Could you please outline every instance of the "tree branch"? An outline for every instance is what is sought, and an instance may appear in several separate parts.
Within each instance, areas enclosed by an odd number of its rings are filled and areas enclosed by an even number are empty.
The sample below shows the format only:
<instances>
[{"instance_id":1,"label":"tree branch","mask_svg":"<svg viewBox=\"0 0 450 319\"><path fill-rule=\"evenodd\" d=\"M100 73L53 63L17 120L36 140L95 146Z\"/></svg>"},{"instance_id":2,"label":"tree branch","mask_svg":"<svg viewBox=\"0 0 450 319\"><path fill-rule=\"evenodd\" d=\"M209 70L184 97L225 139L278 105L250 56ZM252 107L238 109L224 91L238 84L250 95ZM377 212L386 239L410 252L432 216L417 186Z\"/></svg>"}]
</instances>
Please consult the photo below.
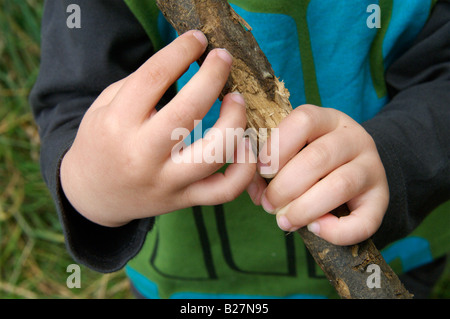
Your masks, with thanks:
<instances>
[{"instance_id":1,"label":"tree branch","mask_svg":"<svg viewBox=\"0 0 450 319\"><path fill-rule=\"evenodd\" d=\"M176 30L180 34L193 29L201 30L208 38L209 44L205 54L198 62L201 64L207 53L216 48L225 48L231 53L234 59L230 76L221 96L236 90L244 95L247 105L247 113L248 127L259 133L259 128L268 129L275 128L293 110L289 100L289 93L282 82L278 80L269 62L253 36L249 26L231 7L226 0L155 0L166 18ZM371 240L352 246L335 246L309 232L305 227L298 231L310 252L340 296L344 298L368 298L373 299L412 298L412 296L404 287L397 276L387 264ZM368 271L368 265L377 265L380 272L379 288L370 288L369 277L372 273ZM349 213L345 205L332 212L339 217ZM266 135L258 134L256 138L260 141L264 142Z\"/></svg>"}]
</instances>

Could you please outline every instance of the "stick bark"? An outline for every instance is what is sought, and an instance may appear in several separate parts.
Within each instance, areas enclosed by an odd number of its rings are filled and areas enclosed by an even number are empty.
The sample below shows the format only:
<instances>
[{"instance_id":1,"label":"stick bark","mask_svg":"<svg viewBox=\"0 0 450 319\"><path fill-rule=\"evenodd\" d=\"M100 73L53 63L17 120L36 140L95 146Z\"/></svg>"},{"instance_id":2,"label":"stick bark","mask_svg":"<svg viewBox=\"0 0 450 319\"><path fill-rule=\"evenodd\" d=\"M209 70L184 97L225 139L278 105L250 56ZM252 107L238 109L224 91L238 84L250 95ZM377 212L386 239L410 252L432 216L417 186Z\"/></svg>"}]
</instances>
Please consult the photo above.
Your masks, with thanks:
<instances>
[{"instance_id":1,"label":"stick bark","mask_svg":"<svg viewBox=\"0 0 450 319\"><path fill-rule=\"evenodd\" d=\"M247 105L247 122L249 128L258 134L254 137L263 143L268 136L264 134L259 134L261 128L269 130L276 127L292 110L289 98L289 92L276 76L269 62L251 32L251 27L231 7L226 0L155 0L158 6L165 17L176 30L180 34L193 29L201 30L208 39L209 43L205 54L197 63L202 63L208 52L216 48L225 48L233 55L233 66L227 83L222 92L222 96L233 91L239 91L245 98ZM301 228L298 232L312 255L340 296L347 299L408 299L412 297L386 262L370 239L354 246L338 246L331 244L309 232L306 228ZM348 215L348 210L345 205L332 212L337 216Z\"/></svg>"}]
</instances>

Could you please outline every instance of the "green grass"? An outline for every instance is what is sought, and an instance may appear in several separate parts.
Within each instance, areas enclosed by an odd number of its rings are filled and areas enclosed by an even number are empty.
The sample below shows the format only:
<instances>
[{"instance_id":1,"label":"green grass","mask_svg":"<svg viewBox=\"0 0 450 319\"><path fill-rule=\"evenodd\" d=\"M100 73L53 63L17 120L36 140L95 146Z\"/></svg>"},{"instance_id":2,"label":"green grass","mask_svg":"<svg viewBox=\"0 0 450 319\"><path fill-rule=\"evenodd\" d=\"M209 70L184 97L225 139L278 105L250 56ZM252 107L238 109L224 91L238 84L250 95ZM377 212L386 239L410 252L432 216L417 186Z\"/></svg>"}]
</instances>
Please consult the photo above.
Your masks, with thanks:
<instances>
[{"instance_id":1,"label":"green grass","mask_svg":"<svg viewBox=\"0 0 450 319\"><path fill-rule=\"evenodd\" d=\"M96 273L81 266L81 289L69 289L65 283L69 275L66 271L68 265L75 263L68 254L65 248L62 232L54 207L39 170L39 155L40 143L37 129L33 120L28 102L28 95L37 76L39 65L40 22L43 1L31 0L0 0L0 78L0 298L131 298L128 281L123 272L105 275Z\"/></svg>"},{"instance_id":2,"label":"green grass","mask_svg":"<svg viewBox=\"0 0 450 319\"><path fill-rule=\"evenodd\" d=\"M66 284L66 279L70 274L66 272L67 266L74 263L65 248L62 232L54 207L39 171L39 155L40 143L37 129L33 121L28 102L28 95L37 75L39 66L40 18L42 14L42 0L0 0L0 69L0 298L131 298L128 281L122 271L107 275L99 274L81 266L81 289L69 289ZM433 292L433 298L450 298L450 266Z\"/></svg>"}]
</instances>

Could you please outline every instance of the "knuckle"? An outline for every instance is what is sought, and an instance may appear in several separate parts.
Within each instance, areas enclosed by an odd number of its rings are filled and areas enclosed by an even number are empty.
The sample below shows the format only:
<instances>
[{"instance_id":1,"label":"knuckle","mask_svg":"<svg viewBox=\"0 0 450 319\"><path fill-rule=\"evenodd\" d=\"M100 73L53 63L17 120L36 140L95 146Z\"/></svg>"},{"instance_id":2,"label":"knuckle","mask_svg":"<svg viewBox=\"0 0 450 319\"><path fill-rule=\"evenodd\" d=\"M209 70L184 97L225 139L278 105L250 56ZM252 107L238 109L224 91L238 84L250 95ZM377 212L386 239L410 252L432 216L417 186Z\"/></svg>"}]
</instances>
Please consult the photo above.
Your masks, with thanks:
<instances>
[{"instance_id":1,"label":"knuckle","mask_svg":"<svg viewBox=\"0 0 450 319\"><path fill-rule=\"evenodd\" d=\"M182 193L182 197L183 201L186 205L187 206L194 207L192 206L197 206L198 204L197 200L194 195L191 187L186 187Z\"/></svg>"},{"instance_id":2,"label":"knuckle","mask_svg":"<svg viewBox=\"0 0 450 319\"><path fill-rule=\"evenodd\" d=\"M226 202L230 202L234 200L239 196L240 192L240 191L237 187L233 186L230 186L223 190L223 200Z\"/></svg>"},{"instance_id":3,"label":"knuckle","mask_svg":"<svg viewBox=\"0 0 450 319\"><path fill-rule=\"evenodd\" d=\"M194 41L186 41L188 42L183 42L178 49L178 53L180 58L186 60L186 64L196 59L196 54L198 50L196 50L198 47L194 45L198 42L197 41L193 42Z\"/></svg>"},{"instance_id":4,"label":"knuckle","mask_svg":"<svg viewBox=\"0 0 450 319\"><path fill-rule=\"evenodd\" d=\"M93 129L98 129L98 133L94 135L98 138L102 138L112 140L116 137L122 134L121 126L122 127L121 123L121 119L119 118L115 112L104 112L101 114L101 118L100 125L95 125Z\"/></svg>"},{"instance_id":5,"label":"knuckle","mask_svg":"<svg viewBox=\"0 0 450 319\"><path fill-rule=\"evenodd\" d=\"M195 119L192 114L189 110L193 110L195 106L192 103L189 98L188 98L184 100L183 105L178 105L177 107L173 108L171 112L169 113L168 114L170 123L190 123L188 124L194 123Z\"/></svg>"},{"instance_id":6,"label":"knuckle","mask_svg":"<svg viewBox=\"0 0 450 319\"><path fill-rule=\"evenodd\" d=\"M115 94L120 86L120 84L119 82L115 82L106 87L102 92L102 94L106 96L111 97Z\"/></svg>"},{"instance_id":7,"label":"knuckle","mask_svg":"<svg viewBox=\"0 0 450 319\"><path fill-rule=\"evenodd\" d=\"M218 68L213 68L209 73L209 77L211 82L214 83L224 83L228 77L228 73L223 72L223 71Z\"/></svg>"},{"instance_id":8,"label":"knuckle","mask_svg":"<svg viewBox=\"0 0 450 319\"><path fill-rule=\"evenodd\" d=\"M222 59L216 54L210 54L207 61L203 64L199 72L209 83L222 86L227 79L229 74L228 69L225 65Z\"/></svg>"},{"instance_id":9,"label":"knuckle","mask_svg":"<svg viewBox=\"0 0 450 319\"><path fill-rule=\"evenodd\" d=\"M146 83L150 83L152 85L164 87L168 86L170 81L169 74L167 68L159 62L153 60L150 67L147 70L145 74L145 81Z\"/></svg>"},{"instance_id":10,"label":"knuckle","mask_svg":"<svg viewBox=\"0 0 450 319\"><path fill-rule=\"evenodd\" d=\"M298 203L295 203L288 205L286 209L286 215L292 226L292 227L297 229L303 227L307 225L316 219L316 217L309 211L305 208L303 209L303 213L299 214L297 209L296 208L300 207Z\"/></svg>"},{"instance_id":11,"label":"knuckle","mask_svg":"<svg viewBox=\"0 0 450 319\"><path fill-rule=\"evenodd\" d=\"M302 105L294 110L292 113L294 117L294 120L297 122L299 127L303 129L313 128L315 126L316 118L316 111L314 107L310 105Z\"/></svg>"},{"instance_id":12,"label":"knuckle","mask_svg":"<svg viewBox=\"0 0 450 319\"><path fill-rule=\"evenodd\" d=\"M376 146L375 142L372 137L364 128L360 127L358 127L357 135L359 136L360 144L364 150L368 150L372 151L377 149Z\"/></svg>"},{"instance_id":13,"label":"knuckle","mask_svg":"<svg viewBox=\"0 0 450 319\"><path fill-rule=\"evenodd\" d=\"M193 60L193 50L192 46L189 46L189 41L186 41L184 37L183 41L181 41L177 42L176 46L172 52L170 52L174 62L180 63L181 62L185 64L189 65L189 62Z\"/></svg>"},{"instance_id":14,"label":"knuckle","mask_svg":"<svg viewBox=\"0 0 450 319\"><path fill-rule=\"evenodd\" d=\"M340 194L342 198L346 198L350 197L358 192L360 188L360 179L357 175L359 174L345 174L341 173L336 176L332 184L332 188L335 193Z\"/></svg>"},{"instance_id":15,"label":"knuckle","mask_svg":"<svg viewBox=\"0 0 450 319\"><path fill-rule=\"evenodd\" d=\"M142 159L142 156L137 151L128 149L126 153L123 158L122 163L120 166L123 172L128 178L131 183L138 185L142 183L144 179L143 180L143 175L145 164Z\"/></svg>"},{"instance_id":16,"label":"knuckle","mask_svg":"<svg viewBox=\"0 0 450 319\"><path fill-rule=\"evenodd\" d=\"M303 155L305 163L310 169L318 169L323 167L331 161L331 153L327 145L319 142L308 145L305 150Z\"/></svg>"},{"instance_id":17,"label":"knuckle","mask_svg":"<svg viewBox=\"0 0 450 319\"><path fill-rule=\"evenodd\" d=\"M265 195L267 199L274 207L275 208L279 208L283 206L283 205L287 203L287 199L295 197L295 193L291 192L289 187L285 188L286 191L282 191L282 187L278 181L279 180L274 180L269 183L269 184L266 190Z\"/></svg>"},{"instance_id":18,"label":"knuckle","mask_svg":"<svg viewBox=\"0 0 450 319\"><path fill-rule=\"evenodd\" d=\"M181 59L194 60L198 57L195 55L199 52L198 51L202 49L202 46L198 40L194 37L186 33L187 34L181 35L183 36L178 37L176 42L174 42L174 45L176 45L176 52L177 54Z\"/></svg>"}]
</instances>

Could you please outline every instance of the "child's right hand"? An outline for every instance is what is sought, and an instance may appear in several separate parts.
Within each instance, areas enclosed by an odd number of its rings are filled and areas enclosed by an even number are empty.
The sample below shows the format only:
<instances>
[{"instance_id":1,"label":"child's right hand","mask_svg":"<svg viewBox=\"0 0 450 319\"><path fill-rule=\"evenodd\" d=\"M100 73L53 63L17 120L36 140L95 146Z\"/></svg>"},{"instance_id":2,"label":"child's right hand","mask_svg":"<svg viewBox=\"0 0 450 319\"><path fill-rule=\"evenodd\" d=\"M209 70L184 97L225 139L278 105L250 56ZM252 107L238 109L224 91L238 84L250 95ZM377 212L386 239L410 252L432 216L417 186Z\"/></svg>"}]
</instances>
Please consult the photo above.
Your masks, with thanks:
<instances>
[{"instance_id":1,"label":"child's right hand","mask_svg":"<svg viewBox=\"0 0 450 319\"><path fill-rule=\"evenodd\" d=\"M187 128L190 132L194 127L194 121L204 117L221 92L231 70L232 58L226 50L214 50L209 54L199 71L191 80L161 111L157 112L155 107L165 92L184 72L194 62L203 54L207 44L205 36L200 31L189 31L153 56L134 73L104 90L86 113L81 123L75 141L63 159L60 172L61 185L66 196L75 209L88 219L101 225L112 227L124 225L132 220L164 214L181 208L199 205L214 205L232 200L245 190L255 174L256 168L255 159L244 163L234 163L228 166L224 174L215 173L224 163L175 163L171 158L172 149L178 142L171 139L172 131L177 128ZM239 94L229 94L224 98L219 119L215 127L225 133L226 128L246 128L245 103ZM237 148L252 156L246 142L237 143ZM224 149L227 143L213 140L208 143L219 143Z\"/></svg>"}]
</instances>

